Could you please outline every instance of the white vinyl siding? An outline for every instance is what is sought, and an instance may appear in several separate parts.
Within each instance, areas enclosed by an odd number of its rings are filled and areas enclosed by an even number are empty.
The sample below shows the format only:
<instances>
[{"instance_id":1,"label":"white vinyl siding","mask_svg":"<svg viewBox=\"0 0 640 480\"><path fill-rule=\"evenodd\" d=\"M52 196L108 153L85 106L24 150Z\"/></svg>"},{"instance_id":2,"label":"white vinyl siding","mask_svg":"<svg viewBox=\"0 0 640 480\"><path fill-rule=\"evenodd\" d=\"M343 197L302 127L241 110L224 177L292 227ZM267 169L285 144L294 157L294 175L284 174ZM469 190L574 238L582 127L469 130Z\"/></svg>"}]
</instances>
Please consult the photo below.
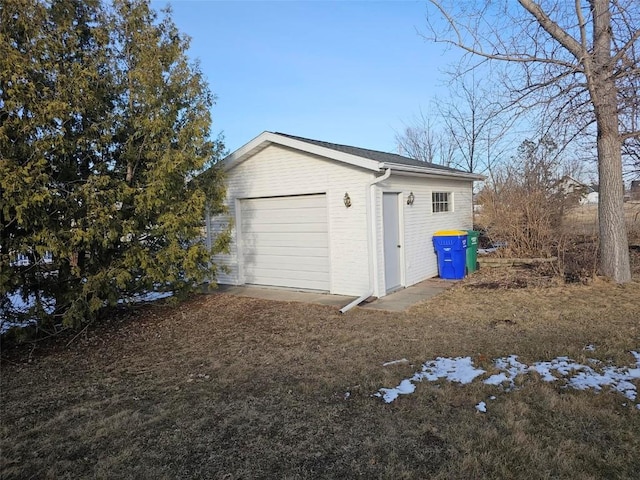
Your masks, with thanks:
<instances>
[{"instance_id":1,"label":"white vinyl siding","mask_svg":"<svg viewBox=\"0 0 640 480\"><path fill-rule=\"evenodd\" d=\"M245 282L251 284L265 285L320 290L329 290L329 257L326 194L251 199L241 200L240 243Z\"/></svg>"},{"instance_id":2,"label":"white vinyl siding","mask_svg":"<svg viewBox=\"0 0 640 480\"><path fill-rule=\"evenodd\" d=\"M366 170L278 145L270 145L230 169L226 175L228 217L233 219L231 235L232 239L229 255L217 255L214 259L215 263L226 267L227 271L218 271L217 278L218 283L240 285L248 282L241 265L242 259L237 241L242 220L241 210L243 202L247 199L267 197L290 196L324 193L326 201L329 261L329 291L336 294L360 296L369 288L367 228L365 192L367 183L374 179L374 175ZM353 204L350 208L346 208L343 201L344 194L348 192Z\"/></svg>"},{"instance_id":3,"label":"white vinyl siding","mask_svg":"<svg viewBox=\"0 0 640 480\"><path fill-rule=\"evenodd\" d=\"M403 264L404 272L403 285L408 286L438 275L437 260L432 241L433 234L438 230L471 229L473 225L472 200L472 181L467 181L436 178L419 178L407 176L393 176L381 186L381 191L401 192L401 229ZM450 204L451 211L444 213L432 213L432 196L433 192L449 192L449 202L455 202L455 208ZM380 247L382 239L382 227L377 230L379 248L377 254L379 265L384 266L383 252ZM379 292L384 292L384 279L379 275L377 287ZM414 194L414 205L407 205L407 199L410 192ZM377 204L381 206L382 194L377 195ZM378 217L381 209L377 208Z\"/></svg>"}]
</instances>

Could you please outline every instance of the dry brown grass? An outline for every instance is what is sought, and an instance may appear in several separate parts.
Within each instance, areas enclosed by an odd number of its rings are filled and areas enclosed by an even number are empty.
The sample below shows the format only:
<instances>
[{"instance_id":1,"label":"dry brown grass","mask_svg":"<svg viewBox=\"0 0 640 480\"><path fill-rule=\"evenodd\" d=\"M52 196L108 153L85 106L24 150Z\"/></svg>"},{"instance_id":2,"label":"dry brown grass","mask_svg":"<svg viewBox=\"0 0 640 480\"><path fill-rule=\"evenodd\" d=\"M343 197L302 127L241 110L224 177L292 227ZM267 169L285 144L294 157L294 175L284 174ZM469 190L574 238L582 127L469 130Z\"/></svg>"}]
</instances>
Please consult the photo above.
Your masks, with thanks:
<instances>
[{"instance_id":1,"label":"dry brown grass","mask_svg":"<svg viewBox=\"0 0 640 480\"><path fill-rule=\"evenodd\" d=\"M417 370L420 364L437 356L470 356L487 370L493 357L516 353L526 362L566 355L585 361L584 344L595 344L598 348L590 355L622 365L632 362L628 350L640 349L640 282L620 286L600 281L585 285L560 286L529 271L511 272L479 272L443 294L400 315L356 309L343 316L328 307L240 298L222 294L199 296L177 307L152 306L92 330L65 349L68 339L42 343L33 351L24 347L5 351L2 367L1 478L228 478L432 478L436 479L523 478L636 478L640 468L640 412L614 392L569 391L528 377L515 392L503 393L480 383L462 386L440 382L419 384L416 392L388 405L370 395L382 387L391 387ZM474 405L492 394L498 395L486 414L476 412ZM411 363L382 367L382 362L406 358Z\"/></svg>"},{"instance_id":2,"label":"dry brown grass","mask_svg":"<svg viewBox=\"0 0 640 480\"><path fill-rule=\"evenodd\" d=\"M573 207L567 212L563 220L563 232L566 234L576 235L596 236L598 233L598 205L589 204ZM626 224L630 243L640 245L640 202L627 202L624 204Z\"/></svg>"}]
</instances>

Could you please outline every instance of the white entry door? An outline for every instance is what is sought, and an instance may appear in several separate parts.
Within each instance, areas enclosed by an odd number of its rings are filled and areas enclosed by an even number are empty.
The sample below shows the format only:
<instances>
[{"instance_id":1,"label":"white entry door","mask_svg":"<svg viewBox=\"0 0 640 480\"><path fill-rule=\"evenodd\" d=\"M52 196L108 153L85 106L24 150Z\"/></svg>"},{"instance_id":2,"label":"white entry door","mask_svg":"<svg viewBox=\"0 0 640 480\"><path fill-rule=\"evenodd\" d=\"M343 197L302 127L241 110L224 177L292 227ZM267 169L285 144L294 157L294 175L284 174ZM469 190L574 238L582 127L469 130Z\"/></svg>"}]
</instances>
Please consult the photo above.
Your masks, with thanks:
<instances>
[{"instance_id":1,"label":"white entry door","mask_svg":"<svg viewBox=\"0 0 640 480\"><path fill-rule=\"evenodd\" d=\"M292 196L249 199L241 200L240 244L245 282L251 284L278 286L329 291L329 274L328 224L327 217L326 194Z\"/></svg>"},{"instance_id":2,"label":"white entry door","mask_svg":"<svg viewBox=\"0 0 640 480\"><path fill-rule=\"evenodd\" d=\"M384 247L385 278L386 292L388 293L401 287L401 251L399 225L399 195L395 193L383 193L383 217Z\"/></svg>"}]
</instances>

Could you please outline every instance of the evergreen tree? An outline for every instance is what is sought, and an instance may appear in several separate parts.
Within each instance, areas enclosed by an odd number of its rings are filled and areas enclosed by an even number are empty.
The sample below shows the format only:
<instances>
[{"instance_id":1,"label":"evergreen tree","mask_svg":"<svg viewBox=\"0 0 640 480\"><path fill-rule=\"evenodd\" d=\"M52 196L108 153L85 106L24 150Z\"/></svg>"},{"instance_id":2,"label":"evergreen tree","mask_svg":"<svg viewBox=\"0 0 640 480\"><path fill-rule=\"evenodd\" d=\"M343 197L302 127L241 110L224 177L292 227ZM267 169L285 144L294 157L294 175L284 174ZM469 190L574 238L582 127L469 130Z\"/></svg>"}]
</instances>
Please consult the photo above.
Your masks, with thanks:
<instances>
[{"instance_id":1,"label":"evergreen tree","mask_svg":"<svg viewBox=\"0 0 640 480\"><path fill-rule=\"evenodd\" d=\"M168 9L160 18L146 0L117 0L108 6L97 0L2 0L0 4L0 162L1 222L0 308L10 311L10 296L20 293L42 320L76 326L91 319L106 306L115 305L120 298L160 287L181 294L216 271L210 264L211 254L201 240L205 206L216 212L221 210L224 191L220 172L214 168L205 176L196 175L219 158L224 148L220 140L210 141L210 110L214 101L198 67L187 58L188 41L172 23ZM29 256L29 266L17 267L10 259L19 253ZM222 234L213 250L224 249L227 237ZM53 263L42 262L46 252L52 253Z\"/></svg>"}]
</instances>

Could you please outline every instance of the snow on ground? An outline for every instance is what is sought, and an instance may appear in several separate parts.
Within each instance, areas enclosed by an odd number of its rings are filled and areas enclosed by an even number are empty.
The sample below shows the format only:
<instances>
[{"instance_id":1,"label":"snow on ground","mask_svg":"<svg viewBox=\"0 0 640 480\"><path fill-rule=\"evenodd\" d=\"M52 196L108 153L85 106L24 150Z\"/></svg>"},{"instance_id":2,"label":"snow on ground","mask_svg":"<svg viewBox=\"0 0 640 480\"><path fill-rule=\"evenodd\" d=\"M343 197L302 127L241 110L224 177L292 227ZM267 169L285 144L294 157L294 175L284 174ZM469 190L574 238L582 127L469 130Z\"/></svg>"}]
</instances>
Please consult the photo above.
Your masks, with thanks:
<instances>
[{"instance_id":1,"label":"snow on ground","mask_svg":"<svg viewBox=\"0 0 640 480\"><path fill-rule=\"evenodd\" d=\"M15 314L24 314L36 305L36 298L34 294L30 294L25 300L21 292L17 291L9 295L9 300L10 304L7 310L0 308L0 335L4 334L10 329L17 326L21 328L38 323L36 318L19 321L15 320ZM149 302L172 296L173 292L157 292L153 291L134 295L119 300L118 304L127 304ZM55 308L55 299L41 298L42 307L46 313L51 314Z\"/></svg>"},{"instance_id":2,"label":"snow on ground","mask_svg":"<svg viewBox=\"0 0 640 480\"><path fill-rule=\"evenodd\" d=\"M591 366L579 363L567 357L558 357L550 361L541 361L528 365L519 361L517 355L498 358L494 360L494 368L497 372L482 380L484 384L500 387L507 392L514 389L516 377L533 372L537 373L543 381L550 382L560 381L564 388L601 391L604 387L608 387L620 393L633 402L638 400L637 387L632 380L640 380L640 352L630 351L636 362L635 368L625 366L605 365L597 359L587 359ZM374 395L382 398L387 404L395 401L399 396L413 393L416 387L415 383L425 380L433 382L442 379L452 382L464 384L470 383L487 372L474 366L470 357L449 358L439 357L423 364L422 369L411 377L403 380L394 388L381 388ZM475 406L479 412L486 412L486 403L482 401ZM596 348L591 345L584 349L593 352ZM640 402L635 405L640 410ZM496 399L492 394L490 400Z\"/></svg>"},{"instance_id":3,"label":"snow on ground","mask_svg":"<svg viewBox=\"0 0 640 480\"><path fill-rule=\"evenodd\" d=\"M21 328L27 327L27 326L36 324L37 320L33 319L22 321L17 321L7 320L3 312L0 310L0 335L5 333L12 328L16 327Z\"/></svg>"},{"instance_id":4,"label":"snow on ground","mask_svg":"<svg viewBox=\"0 0 640 480\"><path fill-rule=\"evenodd\" d=\"M118 300L118 304L130 303L134 303L149 302L169 297L173 295L173 292L160 292L152 291L138 294Z\"/></svg>"},{"instance_id":5,"label":"snow on ground","mask_svg":"<svg viewBox=\"0 0 640 480\"><path fill-rule=\"evenodd\" d=\"M447 358L439 357L435 360L423 363L422 371L414 375L413 380L420 381L425 378L429 381L434 381L440 378L445 378L449 381L464 384L469 383L486 371L474 368L471 357L458 357L453 359Z\"/></svg>"},{"instance_id":6,"label":"snow on ground","mask_svg":"<svg viewBox=\"0 0 640 480\"><path fill-rule=\"evenodd\" d=\"M394 401L399 395L412 393L415 389L414 382L419 382L425 379L429 381L435 381L441 378L454 382L465 384L470 382L477 377L485 373L483 369L477 369L473 367L471 358L467 357L447 358L439 357L434 360L423 363L421 371L414 374L411 378L403 380L398 387L392 388L381 388L375 396L382 396L386 403Z\"/></svg>"},{"instance_id":7,"label":"snow on ground","mask_svg":"<svg viewBox=\"0 0 640 480\"><path fill-rule=\"evenodd\" d=\"M495 368L500 371L500 373L492 375L484 381L485 384L498 386L506 384L505 389L508 391L515 388L515 379L518 375L526 373L528 367L518 361L516 355L509 355L511 356L496 359L494 362Z\"/></svg>"},{"instance_id":8,"label":"snow on ground","mask_svg":"<svg viewBox=\"0 0 640 480\"><path fill-rule=\"evenodd\" d=\"M20 292L15 292L8 295L9 304L7 310L0 308L0 335L14 327L23 327L37 323L37 319L31 319L23 321L16 321L12 313L22 314L27 313L29 309L35 306L37 301L36 297L32 292L25 300ZM43 310L50 315L55 309L55 300L43 296L41 299Z\"/></svg>"}]
</instances>

